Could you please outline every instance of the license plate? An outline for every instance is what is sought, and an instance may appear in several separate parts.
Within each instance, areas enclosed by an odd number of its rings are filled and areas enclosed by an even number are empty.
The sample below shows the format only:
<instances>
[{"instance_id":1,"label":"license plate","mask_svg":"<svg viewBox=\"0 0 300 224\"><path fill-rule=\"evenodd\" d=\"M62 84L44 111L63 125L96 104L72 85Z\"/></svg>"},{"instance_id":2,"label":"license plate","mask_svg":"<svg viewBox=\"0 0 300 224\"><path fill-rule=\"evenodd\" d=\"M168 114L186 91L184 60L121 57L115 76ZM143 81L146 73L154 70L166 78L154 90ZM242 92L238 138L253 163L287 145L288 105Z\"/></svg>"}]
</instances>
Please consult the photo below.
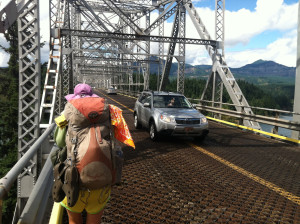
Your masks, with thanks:
<instances>
[{"instance_id":1,"label":"license plate","mask_svg":"<svg viewBox=\"0 0 300 224\"><path fill-rule=\"evenodd\" d=\"M187 127L183 129L185 130L183 131L187 132L191 132L195 129L192 127Z\"/></svg>"}]
</instances>

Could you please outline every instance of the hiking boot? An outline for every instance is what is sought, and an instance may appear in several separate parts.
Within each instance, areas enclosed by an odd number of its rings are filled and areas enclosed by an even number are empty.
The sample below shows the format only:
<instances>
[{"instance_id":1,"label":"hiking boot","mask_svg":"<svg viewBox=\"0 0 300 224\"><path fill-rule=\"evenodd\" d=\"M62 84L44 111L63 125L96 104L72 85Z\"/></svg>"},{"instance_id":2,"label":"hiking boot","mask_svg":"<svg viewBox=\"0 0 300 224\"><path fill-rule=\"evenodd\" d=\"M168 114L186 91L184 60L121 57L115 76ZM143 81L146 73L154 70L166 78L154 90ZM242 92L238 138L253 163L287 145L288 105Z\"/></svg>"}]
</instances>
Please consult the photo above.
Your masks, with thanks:
<instances>
[{"instance_id":1,"label":"hiking boot","mask_svg":"<svg viewBox=\"0 0 300 224\"><path fill-rule=\"evenodd\" d=\"M73 207L76 203L78 199L79 195L79 174L77 169L76 166L68 166L65 172L64 178L63 191L65 192L67 199L67 203L69 207Z\"/></svg>"},{"instance_id":2,"label":"hiking boot","mask_svg":"<svg viewBox=\"0 0 300 224\"><path fill-rule=\"evenodd\" d=\"M52 197L55 202L60 202L64 199L65 195L65 191L64 193L62 186L63 188L63 181L65 169L65 164L63 163L59 163L54 166L53 171L54 181L52 189Z\"/></svg>"}]
</instances>

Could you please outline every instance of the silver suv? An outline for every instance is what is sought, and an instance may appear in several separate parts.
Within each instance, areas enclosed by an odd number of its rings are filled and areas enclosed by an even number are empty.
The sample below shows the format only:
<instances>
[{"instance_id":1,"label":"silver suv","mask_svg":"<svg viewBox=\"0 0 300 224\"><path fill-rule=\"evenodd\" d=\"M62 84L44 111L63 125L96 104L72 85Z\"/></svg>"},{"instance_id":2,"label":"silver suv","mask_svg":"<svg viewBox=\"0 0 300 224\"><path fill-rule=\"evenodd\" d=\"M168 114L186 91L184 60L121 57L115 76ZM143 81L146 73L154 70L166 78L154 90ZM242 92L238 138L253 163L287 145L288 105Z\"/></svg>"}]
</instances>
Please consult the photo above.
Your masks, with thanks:
<instances>
[{"instance_id":1,"label":"silver suv","mask_svg":"<svg viewBox=\"0 0 300 224\"><path fill-rule=\"evenodd\" d=\"M156 140L159 136L164 134L174 136L192 136L202 141L208 133L208 125L207 118L192 106L192 104L188 101L186 97L181 94L170 92L144 91L140 95L135 104L134 111L134 122L135 128L139 128L144 127L149 129L150 137L152 140Z\"/></svg>"}]
</instances>

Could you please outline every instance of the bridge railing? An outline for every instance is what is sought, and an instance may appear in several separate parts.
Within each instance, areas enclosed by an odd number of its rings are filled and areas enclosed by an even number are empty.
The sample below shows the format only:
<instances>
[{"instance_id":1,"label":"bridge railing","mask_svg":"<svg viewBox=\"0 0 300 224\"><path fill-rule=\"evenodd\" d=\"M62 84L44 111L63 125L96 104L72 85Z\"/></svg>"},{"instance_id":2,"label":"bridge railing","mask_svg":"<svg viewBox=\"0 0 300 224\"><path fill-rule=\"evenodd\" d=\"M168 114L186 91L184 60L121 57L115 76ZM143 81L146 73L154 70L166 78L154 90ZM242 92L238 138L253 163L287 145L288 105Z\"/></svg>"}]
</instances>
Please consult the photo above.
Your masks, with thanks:
<instances>
[{"instance_id":1,"label":"bridge railing","mask_svg":"<svg viewBox=\"0 0 300 224\"><path fill-rule=\"evenodd\" d=\"M53 181L52 165L49 155L45 163L37 181L26 204L18 221L19 224L26 223L41 223L45 213L46 207L48 200L44 200L49 198L50 193L51 189L51 185ZM48 137L55 127L55 123L53 123L43 133L30 148L18 161L8 173L4 177L0 179L0 223L2 223L2 204L3 200L10 190L13 184L16 180L18 176L23 170L27 165L30 159L32 159L45 140L48 140Z\"/></svg>"},{"instance_id":2,"label":"bridge railing","mask_svg":"<svg viewBox=\"0 0 300 224\"><path fill-rule=\"evenodd\" d=\"M221 115L229 116L238 120L237 124L242 124L244 119L261 123L274 126L272 130L272 134L278 134L278 127L294 131L300 131L300 123L290 120L280 118L280 115L287 115L291 116L295 114L299 115L299 113L288 111L283 110L273 109L258 107L248 106L254 111L261 111L266 114L274 114L274 116L270 116L255 114L247 114L234 110L226 109L223 107L240 107L242 112L244 110L244 106L237 105L228 103L223 103L204 100L196 99L188 99L192 102L199 102L193 105L199 110L211 113L217 117ZM215 106L209 106L209 104L213 105Z\"/></svg>"}]
</instances>

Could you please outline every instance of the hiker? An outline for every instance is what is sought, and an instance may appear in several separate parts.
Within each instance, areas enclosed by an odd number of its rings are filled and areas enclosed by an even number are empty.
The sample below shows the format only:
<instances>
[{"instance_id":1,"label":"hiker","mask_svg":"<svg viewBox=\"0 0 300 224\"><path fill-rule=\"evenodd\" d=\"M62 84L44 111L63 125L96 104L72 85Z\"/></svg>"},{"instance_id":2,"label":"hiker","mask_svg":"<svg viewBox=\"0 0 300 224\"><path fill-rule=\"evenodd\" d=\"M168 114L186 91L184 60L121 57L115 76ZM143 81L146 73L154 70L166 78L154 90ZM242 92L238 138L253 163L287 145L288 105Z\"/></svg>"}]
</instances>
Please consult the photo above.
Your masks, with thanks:
<instances>
[{"instance_id":1,"label":"hiker","mask_svg":"<svg viewBox=\"0 0 300 224\"><path fill-rule=\"evenodd\" d=\"M61 201L60 204L67 209L70 224L83 223L82 213L85 209L87 215L85 224L100 223L103 211L110 198L111 187L116 181L116 172L113 157L113 147L117 145L117 140L134 148L135 147L128 129L128 127L122 115L122 110L115 106L107 104L105 99L93 93L92 89L89 85L80 83L74 89L74 94L70 94L64 97L68 100L64 110L60 122L56 122L58 126L62 124L68 128L65 139L68 157L61 167L68 167L54 169L54 176L57 176L61 173L65 172L64 177L64 181L58 181L54 177L54 187L57 187L52 192L55 201Z\"/></svg>"}]
</instances>

